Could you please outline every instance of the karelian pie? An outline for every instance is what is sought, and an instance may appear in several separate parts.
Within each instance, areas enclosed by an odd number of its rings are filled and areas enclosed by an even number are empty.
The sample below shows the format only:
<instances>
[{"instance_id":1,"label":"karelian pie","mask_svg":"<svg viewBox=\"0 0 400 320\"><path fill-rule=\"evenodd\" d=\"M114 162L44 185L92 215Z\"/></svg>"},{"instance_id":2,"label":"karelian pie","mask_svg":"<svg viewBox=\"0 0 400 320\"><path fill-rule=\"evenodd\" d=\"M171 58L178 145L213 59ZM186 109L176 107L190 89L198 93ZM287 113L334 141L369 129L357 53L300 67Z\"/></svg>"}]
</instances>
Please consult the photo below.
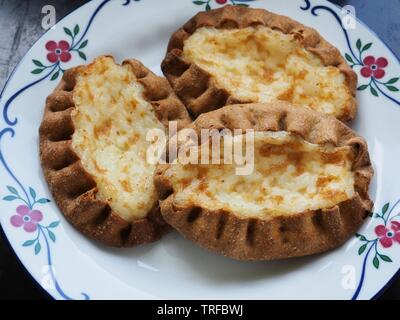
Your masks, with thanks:
<instances>
[{"instance_id":1,"label":"karelian pie","mask_svg":"<svg viewBox=\"0 0 400 320\"><path fill-rule=\"evenodd\" d=\"M66 71L61 82L47 99L44 116L40 129L40 148L41 162L48 185L59 207L65 216L75 227L88 236L103 243L114 246L132 246L157 240L170 229L160 215L157 195L153 182L154 165L149 164L146 160L146 151L152 142L146 140L147 129L157 128L165 131L169 121L176 120L179 128L191 122L189 116L184 106L174 94L166 79L158 77L136 60L125 60L122 65L116 64L113 58L108 56L101 56L88 65L75 68Z\"/></svg>"},{"instance_id":2,"label":"karelian pie","mask_svg":"<svg viewBox=\"0 0 400 320\"><path fill-rule=\"evenodd\" d=\"M214 129L218 132L239 129L254 130L254 169L249 175L238 175L235 170L238 166L234 162L226 164L222 161L218 164L184 164L176 158L168 164L158 165L154 179L161 203L161 211L165 220L187 238L204 247L230 257L242 260L267 260L309 255L332 249L344 243L360 227L373 205L367 193L373 172L365 140L336 118L305 108L296 108L286 102L275 102L270 104L253 104L228 106L199 116L188 128L194 129L199 137L202 129ZM184 146L192 145L193 154L200 158L201 152L210 148L209 142L181 139L176 142L179 150L187 150ZM245 134L234 134L233 139L243 138ZM220 146L224 145L225 138L221 137Z\"/></svg>"},{"instance_id":3,"label":"karelian pie","mask_svg":"<svg viewBox=\"0 0 400 320\"><path fill-rule=\"evenodd\" d=\"M238 6L226 6L219 9L198 13L171 36L166 56L162 64L162 70L180 99L184 102L192 116L196 117L200 114L228 105L239 103L286 101L298 106L305 106L324 113L332 115L344 122L349 123L355 116L357 108L355 96L357 80L357 75L348 65L337 49L321 37L317 31L287 17L275 14L262 9L255 9Z\"/></svg>"}]
</instances>

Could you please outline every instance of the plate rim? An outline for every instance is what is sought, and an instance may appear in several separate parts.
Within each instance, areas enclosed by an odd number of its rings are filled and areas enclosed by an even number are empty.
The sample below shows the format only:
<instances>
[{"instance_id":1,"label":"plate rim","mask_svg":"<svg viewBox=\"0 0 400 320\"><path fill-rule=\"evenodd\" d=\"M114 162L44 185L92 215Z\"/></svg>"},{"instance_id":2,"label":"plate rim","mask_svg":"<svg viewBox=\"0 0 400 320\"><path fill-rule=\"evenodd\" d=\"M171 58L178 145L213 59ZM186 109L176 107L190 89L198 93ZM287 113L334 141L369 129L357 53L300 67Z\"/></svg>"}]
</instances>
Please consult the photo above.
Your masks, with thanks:
<instances>
[{"instance_id":1,"label":"plate rim","mask_svg":"<svg viewBox=\"0 0 400 320\"><path fill-rule=\"evenodd\" d=\"M9 85L9 83L26 59L29 54L40 40L44 37L56 26L60 25L67 18L83 8L90 5L96 1L89 1L79 6L59 20L53 27L47 30L37 39L33 43L18 62L12 70L10 74L7 78L0 92L0 105L3 101L3 95ZM1 222L0 224L0 233L5 240L4 242L9 249L13 257L17 259L17 263L21 266L23 270L33 281L34 285L48 297L54 300L58 300L55 294L51 293L51 291L44 288L32 274L24 260L19 258L18 254L13 245L7 236ZM354 16L357 22L361 25L384 45L384 47L390 51L400 65L400 56L388 45L387 41L383 39L366 23L356 16ZM393 275L369 300L374 300L379 299L393 282L400 277L400 265L397 270ZM343 9L338 4L324 0L329 4L340 10ZM309 4L311 0L302 0Z\"/></svg>"}]
</instances>

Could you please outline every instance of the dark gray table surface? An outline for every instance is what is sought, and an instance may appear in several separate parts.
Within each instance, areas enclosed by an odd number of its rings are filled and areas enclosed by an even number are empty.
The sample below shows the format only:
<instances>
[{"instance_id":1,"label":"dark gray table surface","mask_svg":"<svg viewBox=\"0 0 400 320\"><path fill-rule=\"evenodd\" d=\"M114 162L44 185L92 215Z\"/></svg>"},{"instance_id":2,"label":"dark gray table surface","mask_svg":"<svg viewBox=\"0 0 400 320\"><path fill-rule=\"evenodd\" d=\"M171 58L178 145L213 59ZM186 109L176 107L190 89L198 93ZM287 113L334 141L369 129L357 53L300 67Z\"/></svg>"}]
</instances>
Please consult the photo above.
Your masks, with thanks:
<instances>
[{"instance_id":1,"label":"dark gray table surface","mask_svg":"<svg viewBox=\"0 0 400 320\"><path fill-rule=\"evenodd\" d=\"M2 88L8 76L27 51L44 32L40 24L42 16L41 10L44 5L50 4L55 6L58 20L88 1L78 0L0 0L0 47L0 88ZM379 1L367 0L331 0L341 6L351 3L356 9L356 15L377 33L393 50L400 57L400 0L383 0ZM14 255L2 233L0 239L0 299L47 299L48 297L30 277ZM396 279L389 287L387 291L383 294L382 299L400 299L400 279Z\"/></svg>"}]
</instances>

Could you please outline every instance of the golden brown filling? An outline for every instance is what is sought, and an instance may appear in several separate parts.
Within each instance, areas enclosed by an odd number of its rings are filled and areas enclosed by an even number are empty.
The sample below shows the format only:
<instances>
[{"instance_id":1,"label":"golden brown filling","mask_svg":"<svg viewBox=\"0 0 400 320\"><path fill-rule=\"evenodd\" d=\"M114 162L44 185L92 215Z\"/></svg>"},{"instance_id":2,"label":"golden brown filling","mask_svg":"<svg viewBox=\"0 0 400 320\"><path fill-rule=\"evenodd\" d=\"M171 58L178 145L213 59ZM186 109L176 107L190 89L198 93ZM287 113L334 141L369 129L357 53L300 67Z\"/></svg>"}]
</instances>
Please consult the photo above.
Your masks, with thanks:
<instances>
[{"instance_id":1,"label":"golden brown filling","mask_svg":"<svg viewBox=\"0 0 400 320\"><path fill-rule=\"evenodd\" d=\"M254 170L248 175L237 175L235 161L231 164L199 164L191 164L183 165L176 162L170 166L166 174L171 180L174 192L174 201L177 205L188 206L199 206L213 210L221 209L231 211L238 215L264 218L274 214L287 214L300 213L306 210L314 210L331 207L354 196L354 182L351 151L349 147L342 147L322 146L309 143L296 136L291 135L285 132L256 132L254 139ZM245 141L240 135L233 139L241 139Z\"/></svg>"},{"instance_id":2,"label":"golden brown filling","mask_svg":"<svg viewBox=\"0 0 400 320\"><path fill-rule=\"evenodd\" d=\"M136 80L128 66L119 66L110 58L102 57L97 59L82 72L77 81L73 96L76 108L73 112L73 119L75 130L72 139L73 148L80 158L84 167L93 177L97 184L98 191L97 198L109 202L113 210L123 218L128 221L145 216L158 200L152 180L155 166L146 161L146 152L151 143L145 140L147 130L153 128L163 129L162 124L157 120L152 107L143 97L143 87Z\"/></svg>"},{"instance_id":3,"label":"golden brown filling","mask_svg":"<svg viewBox=\"0 0 400 320\"><path fill-rule=\"evenodd\" d=\"M315 55L306 50L294 36L284 34L266 27L250 27L242 29L224 30L207 27L199 29L184 42L183 57L188 61L196 64L214 76L219 87L225 88L232 95L239 100L249 102L272 102L278 100L287 101L297 105L306 106L319 111L339 117L347 113L352 101L352 96L347 86L345 77L338 68L331 66L324 66L320 59Z\"/></svg>"}]
</instances>

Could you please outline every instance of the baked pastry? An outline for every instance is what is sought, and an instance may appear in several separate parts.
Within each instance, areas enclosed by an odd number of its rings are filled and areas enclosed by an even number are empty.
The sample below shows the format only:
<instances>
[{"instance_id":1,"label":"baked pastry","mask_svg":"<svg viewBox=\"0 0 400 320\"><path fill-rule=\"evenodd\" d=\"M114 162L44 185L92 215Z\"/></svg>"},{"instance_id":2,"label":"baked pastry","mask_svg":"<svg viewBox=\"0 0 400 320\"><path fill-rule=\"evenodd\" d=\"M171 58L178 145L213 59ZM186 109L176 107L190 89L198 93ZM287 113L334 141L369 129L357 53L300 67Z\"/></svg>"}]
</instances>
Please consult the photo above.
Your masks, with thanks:
<instances>
[{"instance_id":1,"label":"baked pastry","mask_svg":"<svg viewBox=\"0 0 400 320\"><path fill-rule=\"evenodd\" d=\"M154 180L161 202L161 211L165 220L187 238L206 248L239 260L272 260L314 254L335 248L345 242L360 227L373 205L367 193L373 172L365 140L337 119L306 108L296 108L284 101L268 104L253 104L228 106L199 116L188 128L194 129L199 137L202 129L214 129L218 132L239 129L254 130L254 169L249 175L237 175L235 162L226 164L222 161L218 164L182 164L177 158L169 164L158 166ZM200 156L202 151L210 147L209 142L190 140L178 143L179 155L188 145L192 145L192 154ZM234 136L242 144L246 135L242 133ZM220 137L222 147L226 138Z\"/></svg>"},{"instance_id":2,"label":"baked pastry","mask_svg":"<svg viewBox=\"0 0 400 320\"><path fill-rule=\"evenodd\" d=\"M287 17L275 14L262 9L255 9L238 6L226 6L219 9L199 13L175 32L170 40L166 56L162 64L162 70L179 97L185 104L193 116L236 103L286 101L298 106L306 106L318 111L332 115L345 122L351 122L355 116L357 107L355 98L357 79L357 75L348 65L337 49L322 38L318 32Z\"/></svg>"},{"instance_id":3,"label":"baked pastry","mask_svg":"<svg viewBox=\"0 0 400 320\"><path fill-rule=\"evenodd\" d=\"M131 246L157 240L170 229L160 215L157 196L153 183L153 174L156 166L146 162L146 149L152 142L146 141L146 130L153 128L164 130L169 120L176 120L181 128L189 123L190 119L185 107L173 93L166 79L158 77L136 60L125 60L122 65L116 64L113 58L108 56L101 56L87 66L81 66L66 71L59 85L47 99L43 120L40 127L40 155L45 177L56 202L65 216L75 227L88 236L109 245L116 246Z\"/></svg>"}]
</instances>

